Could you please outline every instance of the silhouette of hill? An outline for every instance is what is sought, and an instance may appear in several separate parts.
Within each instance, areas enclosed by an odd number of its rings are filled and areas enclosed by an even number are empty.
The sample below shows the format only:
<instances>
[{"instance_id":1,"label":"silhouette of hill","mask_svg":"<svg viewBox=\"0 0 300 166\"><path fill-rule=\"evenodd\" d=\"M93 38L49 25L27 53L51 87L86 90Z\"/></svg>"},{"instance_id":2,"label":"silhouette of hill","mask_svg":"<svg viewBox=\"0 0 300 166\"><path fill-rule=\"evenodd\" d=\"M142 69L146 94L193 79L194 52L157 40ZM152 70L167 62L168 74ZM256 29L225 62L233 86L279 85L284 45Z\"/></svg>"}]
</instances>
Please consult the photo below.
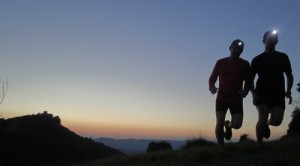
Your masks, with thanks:
<instances>
[{"instance_id":1,"label":"silhouette of hill","mask_svg":"<svg viewBox=\"0 0 300 166\"><path fill-rule=\"evenodd\" d=\"M35 115L30 115L8 119L0 119L0 165L42 165L46 164L65 165L90 160L97 158L103 158L115 155L124 155L119 151L99 143L94 142L92 139L80 137L80 136L61 125L59 116L52 117L54 116L45 112L44 113Z\"/></svg>"}]
</instances>

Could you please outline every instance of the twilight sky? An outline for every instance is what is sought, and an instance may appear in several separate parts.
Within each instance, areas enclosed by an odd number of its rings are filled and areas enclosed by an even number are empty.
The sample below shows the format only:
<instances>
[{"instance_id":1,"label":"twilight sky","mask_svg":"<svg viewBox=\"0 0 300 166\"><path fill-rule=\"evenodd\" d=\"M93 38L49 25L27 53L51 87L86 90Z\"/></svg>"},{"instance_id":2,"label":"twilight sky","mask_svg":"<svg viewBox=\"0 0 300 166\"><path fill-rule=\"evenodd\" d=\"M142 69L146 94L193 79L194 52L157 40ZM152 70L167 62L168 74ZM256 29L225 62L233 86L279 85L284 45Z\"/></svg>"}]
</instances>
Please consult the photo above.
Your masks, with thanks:
<instances>
[{"instance_id":1,"label":"twilight sky","mask_svg":"<svg viewBox=\"0 0 300 166\"><path fill-rule=\"evenodd\" d=\"M245 43L244 51L241 57L249 61L264 50L262 36L264 32L276 28L279 32L279 41L277 50L287 53L291 60L295 83L300 82L299 52L300 24L300 1L296 0L283 1L261 0L244 1L232 0L225 1L216 0L93 0L0 0L0 75L10 83L6 98L0 107L0 114L3 119L46 111L60 117L63 125L83 136L90 137L183 139L201 136L210 139L214 139L215 114L215 96L208 91L208 79L216 61L229 55L228 45L235 39L242 39ZM256 109L252 104L252 96L248 95L244 102L244 123L242 129L233 132L236 138L245 133L255 138L255 125L258 117ZM287 107L283 124L279 127L271 127L272 138L277 138L286 133L291 114L296 104ZM300 98L295 85L292 90L294 99Z\"/></svg>"}]
</instances>

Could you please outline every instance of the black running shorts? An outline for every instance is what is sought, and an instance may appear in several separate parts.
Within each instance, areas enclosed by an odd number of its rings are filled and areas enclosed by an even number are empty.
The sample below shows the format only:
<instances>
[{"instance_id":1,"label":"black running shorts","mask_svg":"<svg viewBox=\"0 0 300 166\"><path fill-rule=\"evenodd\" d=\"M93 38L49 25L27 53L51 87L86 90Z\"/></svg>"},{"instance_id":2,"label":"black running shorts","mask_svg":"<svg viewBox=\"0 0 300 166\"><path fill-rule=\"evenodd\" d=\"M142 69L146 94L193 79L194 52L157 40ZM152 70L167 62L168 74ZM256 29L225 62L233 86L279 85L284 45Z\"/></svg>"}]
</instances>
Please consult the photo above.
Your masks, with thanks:
<instances>
[{"instance_id":1,"label":"black running shorts","mask_svg":"<svg viewBox=\"0 0 300 166\"><path fill-rule=\"evenodd\" d=\"M285 96L273 95L268 95L270 96L264 95L258 95L258 98L257 99L253 101L253 103L255 106L266 105L270 108L276 107L280 107L284 109L285 109Z\"/></svg>"},{"instance_id":2,"label":"black running shorts","mask_svg":"<svg viewBox=\"0 0 300 166\"><path fill-rule=\"evenodd\" d=\"M230 113L233 114L243 114L243 104L241 103L232 103L221 101L216 101L216 111L221 111L226 113L229 108Z\"/></svg>"}]
</instances>

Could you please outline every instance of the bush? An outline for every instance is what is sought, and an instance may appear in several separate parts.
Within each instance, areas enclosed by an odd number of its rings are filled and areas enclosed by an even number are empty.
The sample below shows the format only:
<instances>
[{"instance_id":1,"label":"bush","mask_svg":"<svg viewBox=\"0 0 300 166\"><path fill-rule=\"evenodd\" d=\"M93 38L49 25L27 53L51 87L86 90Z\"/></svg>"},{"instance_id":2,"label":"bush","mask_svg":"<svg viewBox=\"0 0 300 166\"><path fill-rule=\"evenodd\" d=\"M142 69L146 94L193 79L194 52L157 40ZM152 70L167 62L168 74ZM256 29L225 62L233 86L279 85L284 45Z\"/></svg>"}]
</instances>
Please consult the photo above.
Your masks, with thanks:
<instances>
[{"instance_id":1,"label":"bush","mask_svg":"<svg viewBox=\"0 0 300 166\"><path fill-rule=\"evenodd\" d=\"M197 139L187 140L186 144L182 147L185 148L183 149L193 147L208 146L215 145L213 142L205 140L206 139L201 138Z\"/></svg>"},{"instance_id":2,"label":"bush","mask_svg":"<svg viewBox=\"0 0 300 166\"><path fill-rule=\"evenodd\" d=\"M244 134L240 136L239 143L253 143L256 142L248 137L249 135L248 134Z\"/></svg>"},{"instance_id":3,"label":"bush","mask_svg":"<svg viewBox=\"0 0 300 166\"><path fill-rule=\"evenodd\" d=\"M287 132L287 135L291 135L293 134L300 133L300 107L296 107L291 116L292 116L292 119L288 126L289 126L289 128Z\"/></svg>"},{"instance_id":4,"label":"bush","mask_svg":"<svg viewBox=\"0 0 300 166\"><path fill-rule=\"evenodd\" d=\"M300 135L300 106L296 106L294 110L291 115L292 119L288 126L289 127L287 131L287 136L291 136L294 135L292 136L298 135L296 136ZM298 83L297 86L298 86L297 90L300 94L300 83Z\"/></svg>"},{"instance_id":5,"label":"bush","mask_svg":"<svg viewBox=\"0 0 300 166\"><path fill-rule=\"evenodd\" d=\"M171 150L173 149L170 143L166 142L167 141L153 142L153 141L149 143L147 150L148 153L153 152L167 150Z\"/></svg>"}]
</instances>

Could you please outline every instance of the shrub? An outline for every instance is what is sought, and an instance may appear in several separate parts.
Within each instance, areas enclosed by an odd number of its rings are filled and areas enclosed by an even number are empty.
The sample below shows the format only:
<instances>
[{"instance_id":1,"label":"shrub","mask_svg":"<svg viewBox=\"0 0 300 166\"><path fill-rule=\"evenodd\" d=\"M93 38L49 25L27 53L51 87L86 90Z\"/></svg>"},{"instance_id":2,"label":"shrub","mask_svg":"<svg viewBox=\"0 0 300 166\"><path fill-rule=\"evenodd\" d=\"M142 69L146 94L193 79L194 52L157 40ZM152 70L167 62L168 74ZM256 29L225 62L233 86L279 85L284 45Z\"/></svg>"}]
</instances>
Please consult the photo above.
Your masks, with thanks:
<instances>
[{"instance_id":1,"label":"shrub","mask_svg":"<svg viewBox=\"0 0 300 166\"><path fill-rule=\"evenodd\" d=\"M287 135L295 134L300 132L300 107L296 107L291 116L292 118L292 119L288 126L289 126L289 128L287 132Z\"/></svg>"},{"instance_id":2,"label":"shrub","mask_svg":"<svg viewBox=\"0 0 300 166\"><path fill-rule=\"evenodd\" d=\"M248 135L249 134L244 134L240 136L239 143L251 143L255 142L255 141L249 138Z\"/></svg>"},{"instance_id":3,"label":"shrub","mask_svg":"<svg viewBox=\"0 0 300 166\"><path fill-rule=\"evenodd\" d=\"M196 139L188 140L187 140L186 144L182 147L185 148L183 149L193 147L208 146L214 145L214 143L205 139L201 138Z\"/></svg>"},{"instance_id":4,"label":"shrub","mask_svg":"<svg viewBox=\"0 0 300 166\"><path fill-rule=\"evenodd\" d=\"M300 106L296 106L294 110L291 115L292 119L288 126L289 127L287 131L287 136L299 136L300 134ZM300 94L300 83L298 83L297 86L298 86L297 90Z\"/></svg>"},{"instance_id":5,"label":"shrub","mask_svg":"<svg viewBox=\"0 0 300 166\"><path fill-rule=\"evenodd\" d=\"M153 152L165 150L171 150L173 149L170 143L166 142L167 141L153 142L153 141L149 143L148 146L147 151L148 153Z\"/></svg>"}]
</instances>

